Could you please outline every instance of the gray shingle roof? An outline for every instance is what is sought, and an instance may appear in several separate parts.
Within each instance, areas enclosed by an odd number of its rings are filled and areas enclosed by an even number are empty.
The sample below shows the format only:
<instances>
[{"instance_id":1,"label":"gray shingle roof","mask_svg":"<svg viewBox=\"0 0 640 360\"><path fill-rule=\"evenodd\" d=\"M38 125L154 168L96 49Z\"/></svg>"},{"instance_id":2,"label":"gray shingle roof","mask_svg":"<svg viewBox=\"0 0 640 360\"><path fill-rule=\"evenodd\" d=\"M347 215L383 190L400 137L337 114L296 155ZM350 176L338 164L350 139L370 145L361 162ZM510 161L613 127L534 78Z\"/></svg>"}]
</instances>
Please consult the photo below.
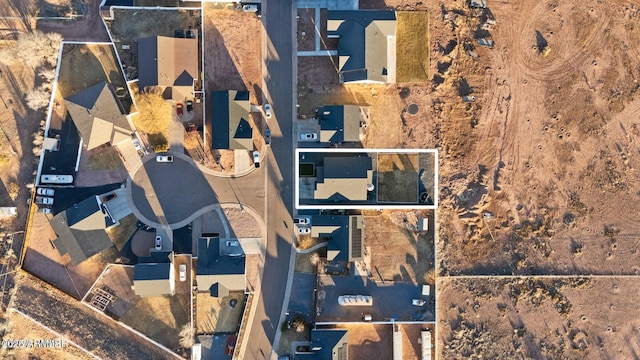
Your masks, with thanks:
<instances>
[{"instance_id":1,"label":"gray shingle roof","mask_svg":"<svg viewBox=\"0 0 640 360\"><path fill-rule=\"evenodd\" d=\"M217 149L242 149L253 150L252 129L249 122L250 110L249 91L222 90L224 91L214 91L211 93L212 109L212 148Z\"/></svg>"},{"instance_id":2,"label":"gray shingle roof","mask_svg":"<svg viewBox=\"0 0 640 360\"><path fill-rule=\"evenodd\" d=\"M246 261L245 257L233 257L220 254L220 238L198 238L197 251L198 258L196 270L196 278L199 291L207 291L219 293L228 293L229 290L245 290L245 267Z\"/></svg>"},{"instance_id":3,"label":"gray shingle roof","mask_svg":"<svg viewBox=\"0 0 640 360\"><path fill-rule=\"evenodd\" d=\"M143 297L150 296L156 296L172 294L173 293L172 278L171 274L172 268L170 263L139 263L135 265L133 284L134 283L135 294Z\"/></svg>"}]
</instances>

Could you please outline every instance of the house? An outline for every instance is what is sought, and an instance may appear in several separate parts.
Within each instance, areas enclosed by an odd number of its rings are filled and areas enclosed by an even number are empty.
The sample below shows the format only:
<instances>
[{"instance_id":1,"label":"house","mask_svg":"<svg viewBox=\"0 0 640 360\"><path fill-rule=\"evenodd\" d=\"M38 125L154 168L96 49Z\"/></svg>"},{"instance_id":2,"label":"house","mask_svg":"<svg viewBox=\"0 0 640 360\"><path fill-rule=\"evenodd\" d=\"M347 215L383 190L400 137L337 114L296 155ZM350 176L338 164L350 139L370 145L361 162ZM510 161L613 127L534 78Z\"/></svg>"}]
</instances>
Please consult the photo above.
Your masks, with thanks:
<instances>
[{"instance_id":1,"label":"house","mask_svg":"<svg viewBox=\"0 0 640 360\"><path fill-rule=\"evenodd\" d=\"M340 78L341 82L369 82L394 83L396 78L396 17L394 11L352 10L347 11L328 11L327 18L327 34L329 38L338 38L338 50Z\"/></svg>"},{"instance_id":2,"label":"house","mask_svg":"<svg viewBox=\"0 0 640 360\"><path fill-rule=\"evenodd\" d=\"M76 265L96 254L112 246L112 242L105 230L119 224L107 214L104 214L96 198L92 196L81 202L59 213L49 220L52 227L58 237L52 242L62 257L68 253L73 264Z\"/></svg>"},{"instance_id":3,"label":"house","mask_svg":"<svg viewBox=\"0 0 640 360\"><path fill-rule=\"evenodd\" d=\"M296 353L295 358L302 360L348 360L349 356L348 351L348 330L338 329L315 329L311 331L311 339L310 352L302 353Z\"/></svg>"},{"instance_id":4,"label":"house","mask_svg":"<svg viewBox=\"0 0 640 360\"><path fill-rule=\"evenodd\" d=\"M373 181L373 171L372 158L366 155L354 155L352 156L328 156L324 157L322 167L318 169L318 173L314 195L314 200L330 200L335 202L348 201L367 201L368 191Z\"/></svg>"},{"instance_id":5,"label":"house","mask_svg":"<svg viewBox=\"0 0 640 360\"><path fill-rule=\"evenodd\" d=\"M344 263L363 260L363 248L364 218L360 215L345 216L329 215L312 216L311 237L322 238L328 240L327 251L327 261L335 263Z\"/></svg>"},{"instance_id":6,"label":"house","mask_svg":"<svg viewBox=\"0 0 640 360\"><path fill-rule=\"evenodd\" d=\"M126 115L126 111L116 95L112 86L106 82L101 82L70 96L65 99L65 104L69 115L75 125L83 143L83 147L87 150L91 150L97 147L105 144L116 145L128 140L130 140L135 128Z\"/></svg>"},{"instance_id":7,"label":"house","mask_svg":"<svg viewBox=\"0 0 640 360\"><path fill-rule=\"evenodd\" d=\"M133 286L135 294L142 297L169 295L173 295L175 291L175 274L173 263L168 262L166 263L139 263L135 265L133 282Z\"/></svg>"},{"instance_id":8,"label":"house","mask_svg":"<svg viewBox=\"0 0 640 360\"><path fill-rule=\"evenodd\" d=\"M214 297L223 297L228 295L230 291L244 291L246 287L245 278L245 257L224 255L220 253L220 244L222 240L217 237L202 237L198 238L197 249L197 257L196 278L198 291L208 291Z\"/></svg>"},{"instance_id":9,"label":"house","mask_svg":"<svg viewBox=\"0 0 640 360\"><path fill-rule=\"evenodd\" d=\"M320 141L333 143L352 142L360 142L360 130L361 112L359 106L349 105L340 105L338 106L328 106L318 107L316 111L319 125L320 125Z\"/></svg>"},{"instance_id":10,"label":"house","mask_svg":"<svg viewBox=\"0 0 640 360\"><path fill-rule=\"evenodd\" d=\"M253 150L254 146L252 137L253 131L249 121L251 106L249 102L249 91L224 90L211 92L212 110L212 124L211 128L212 136L212 148L215 149Z\"/></svg>"},{"instance_id":11,"label":"house","mask_svg":"<svg viewBox=\"0 0 640 360\"><path fill-rule=\"evenodd\" d=\"M158 87L162 90L164 98L180 101L193 97L194 83L199 78L198 61L199 56L197 39L191 38L176 38L159 36L138 39L138 88L142 91L150 87Z\"/></svg>"}]
</instances>

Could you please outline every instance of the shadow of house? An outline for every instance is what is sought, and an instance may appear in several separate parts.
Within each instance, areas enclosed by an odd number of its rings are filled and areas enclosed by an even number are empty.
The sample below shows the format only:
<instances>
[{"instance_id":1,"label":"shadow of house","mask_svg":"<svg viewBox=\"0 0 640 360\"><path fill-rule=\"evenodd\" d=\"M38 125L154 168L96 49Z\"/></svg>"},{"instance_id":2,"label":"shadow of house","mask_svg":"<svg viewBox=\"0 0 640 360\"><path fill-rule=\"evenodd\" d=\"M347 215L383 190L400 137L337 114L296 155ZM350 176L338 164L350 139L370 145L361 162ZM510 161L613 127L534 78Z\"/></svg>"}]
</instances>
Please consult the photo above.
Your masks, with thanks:
<instances>
[{"instance_id":1,"label":"shadow of house","mask_svg":"<svg viewBox=\"0 0 640 360\"><path fill-rule=\"evenodd\" d=\"M348 201L366 201L368 196L368 190L373 181L373 173L372 158L368 156L327 156L322 159L323 164L322 169L318 169L318 173L314 195L314 200L333 200Z\"/></svg>"},{"instance_id":2,"label":"shadow of house","mask_svg":"<svg viewBox=\"0 0 640 360\"><path fill-rule=\"evenodd\" d=\"M113 87L106 82L102 82L70 96L65 99L66 107L69 115L73 121L80 135L83 146L86 150L91 150L105 144L116 145L126 141L130 140L135 128L126 116L126 111L115 94Z\"/></svg>"},{"instance_id":3,"label":"shadow of house","mask_svg":"<svg viewBox=\"0 0 640 360\"><path fill-rule=\"evenodd\" d=\"M343 266L350 262L363 260L363 247L364 219L361 215L343 216L337 216L321 215L312 217L311 237L327 239L327 259L330 263Z\"/></svg>"},{"instance_id":4,"label":"shadow of house","mask_svg":"<svg viewBox=\"0 0 640 360\"><path fill-rule=\"evenodd\" d=\"M112 246L113 244L106 231L107 228L117 225L108 213L104 213L102 208L98 204L96 197L90 197L85 200L62 212L50 219L50 223L58 237L52 242L62 257L68 253L73 264L76 265L102 251Z\"/></svg>"},{"instance_id":5,"label":"shadow of house","mask_svg":"<svg viewBox=\"0 0 640 360\"><path fill-rule=\"evenodd\" d=\"M139 81L138 86L141 91L151 87L160 87L164 98L180 101L193 97L194 83L198 78L198 44L196 39L190 38L177 38L157 36L138 39L138 73Z\"/></svg>"},{"instance_id":6,"label":"shadow of house","mask_svg":"<svg viewBox=\"0 0 640 360\"><path fill-rule=\"evenodd\" d=\"M175 291L175 274L173 263L139 263L135 265L133 283L134 291L136 295L143 297L169 295L173 295Z\"/></svg>"},{"instance_id":7,"label":"shadow of house","mask_svg":"<svg viewBox=\"0 0 640 360\"><path fill-rule=\"evenodd\" d=\"M396 79L396 17L394 11L369 11L358 10L354 11L328 11L327 18L327 34L329 38L338 38L339 69L341 82L371 82L394 83Z\"/></svg>"},{"instance_id":8,"label":"shadow of house","mask_svg":"<svg viewBox=\"0 0 640 360\"><path fill-rule=\"evenodd\" d=\"M253 130L248 120L250 115L251 106L249 100L249 91L224 90L222 91L213 91L211 94L212 116L211 120L212 138L212 149L253 150Z\"/></svg>"},{"instance_id":9,"label":"shadow of house","mask_svg":"<svg viewBox=\"0 0 640 360\"><path fill-rule=\"evenodd\" d=\"M344 360L348 359L348 330L336 329L315 329L311 331L311 339L310 352L300 353L296 353L295 358L303 360Z\"/></svg>"},{"instance_id":10,"label":"shadow of house","mask_svg":"<svg viewBox=\"0 0 640 360\"><path fill-rule=\"evenodd\" d=\"M198 291L203 292L209 292L211 296L221 298L229 295L229 291L245 291L246 287L245 274L245 266L246 262L244 256L232 256L220 254L220 244L221 240L217 237L198 238L197 249L197 257L196 278Z\"/></svg>"},{"instance_id":11,"label":"shadow of house","mask_svg":"<svg viewBox=\"0 0 640 360\"><path fill-rule=\"evenodd\" d=\"M359 106L349 105L341 105L337 106L325 106L317 108L317 116L321 131L320 134L320 141L330 143L355 142L360 142L360 132L361 114Z\"/></svg>"}]
</instances>

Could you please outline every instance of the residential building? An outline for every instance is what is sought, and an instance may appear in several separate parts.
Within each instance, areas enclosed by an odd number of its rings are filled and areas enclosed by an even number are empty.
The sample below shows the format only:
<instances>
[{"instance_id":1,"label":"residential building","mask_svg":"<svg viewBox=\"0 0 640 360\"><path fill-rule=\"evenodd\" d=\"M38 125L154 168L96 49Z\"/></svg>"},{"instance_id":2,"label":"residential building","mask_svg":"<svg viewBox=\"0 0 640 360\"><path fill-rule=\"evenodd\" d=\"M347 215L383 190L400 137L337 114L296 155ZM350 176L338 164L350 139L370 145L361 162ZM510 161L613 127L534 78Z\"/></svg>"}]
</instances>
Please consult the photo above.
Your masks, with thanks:
<instances>
[{"instance_id":1,"label":"residential building","mask_svg":"<svg viewBox=\"0 0 640 360\"><path fill-rule=\"evenodd\" d=\"M217 237L203 237L198 239L197 248L197 257L196 278L198 291L208 291L213 297L223 297L228 295L230 291L245 291L246 286L245 275L245 265L246 261L244 256L232 256L221 254L220 249L220 244L222 240Z\"/></svg>"},{"instance_id":2,"label":"residential building","mask_svg":"<svg viewBox=\"0 0 640 360\"><path fill-rule=\"evenodd\" d=\"M328 106L318 107L316 112L320 129L320 141L329 143L360 142L360 136L361 110L359 106L351 105L340 105L336 106Z\"/></svg>"},{"instance_id":3,"label":"residential building","mask_svg":"<svg viewBox=\"0 0 640 360\"><path fill-rule=\"evenodd\" d=\"M396 17L394 11L353 10L346 11L328 11L327 30L328 37L338 38L338 49L340 78L341 82L371 82L394 83L396 78Z\"/></svg>"},{"instance_id":4,"label":"residential building","mask_svg":"<svg viewBox=\"0 0 640 360\"><path fill-rule=\"evenodd\" d=\"M173 295L175 290L175 273L173 263L167 262L165 263L139 263L135 265L133 284L135 294L142 297L169 295Z\"/></svg>"},{"instance_id":5,"label":"residential building","mask_svg":"<svg viewBox=\"0 0 640 360\"><path fill-rule=\"evenodd\" d=\"M160 87L164 98L176 101L182 101L189 98L193 98L194 82L199 79L198 60L199 56L197 38L178 38L159 36L138 39L138 87L141 92L149 87Z\"/></svg>"},{"instance_id":6,"label":"residential building","mask_svg":"<svg viewBox=\"0 0 640 360\"><path fill-rule=\"evenodd\" d=\"M210 94L212 107L212 125L211 123L212 141L212 149L253 150L253 131L249 121L251 106L249 100L250 93L247 91L226 90L222 91L214 91Z\"/></svg>"},{"instance_id":7,"label":"residential building","mask_svg":"<svg viewBox=\"0 0 640 360\"><path fill-rule=\"evenodd\" d=\"M301 360L349 360L348 349L348 330L338 329L315 329L311 331L311 339L310 352L302 353L296 353L295 358Z\"/></svg>"},{"instance_id":8,"label":"residential building","mask_svg":"<svg viewBox=\"0 0 640 360\"><path fill-rule=\"evenodd\" d=\"M328 200L336 202L351 201L366 201L368 196L368 190L373 182L373 171L372 158L366 155L352 155L350 156L324 156L322 167L318 169L318 173L314 195L314 200Z\"/></svg>"},{"instance_id":9,"label":"residential building","mask_svg":"<svg viewBox=\"0 0 640 360\"><path fill-rule=\"evenodd\" d=\"M312 217L311 236L315 238L322 238L328 240L327 251L327 258L328 262L345 264L350 262L363 260L363 250L364 218L360 215L343 216L335 215L321 215Z\"/></svg>"}]
</instances>

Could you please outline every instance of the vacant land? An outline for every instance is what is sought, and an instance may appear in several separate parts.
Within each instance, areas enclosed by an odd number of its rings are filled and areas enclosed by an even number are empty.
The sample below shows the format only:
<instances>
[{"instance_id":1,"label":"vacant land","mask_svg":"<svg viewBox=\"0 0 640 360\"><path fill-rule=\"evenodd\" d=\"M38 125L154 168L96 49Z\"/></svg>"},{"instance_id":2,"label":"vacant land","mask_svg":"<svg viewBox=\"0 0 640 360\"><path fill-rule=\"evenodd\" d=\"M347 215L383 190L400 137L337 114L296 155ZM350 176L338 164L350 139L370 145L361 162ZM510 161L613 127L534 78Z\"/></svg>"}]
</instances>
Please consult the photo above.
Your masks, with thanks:
<instances>
[{"instance_id":1,"label":"vacant land","mask_svg":"<svg viewBox=\"0 0 640 360\"><path fill-rule=\"evenodd\" d=\"M236 208L225 207L223 210L227 222L229 223L230 237L261 237L261 229L257 219L252 216L250 212L242 210L240 207Z\"/></svg>"},{"instance_id":2,"label":"vacant land","mask_svg":"<svg viewBox=\"0 0 640 360\"><path fill-rule=\"evenodd\" d=\"M63 294L51 286L28 274L24 274L15 296L15 308L55 331L63 334L70 339L99 357L112 359L121 358L148 358L161 359L172 358L172 356L146 340L118 325L106 316L101 316L70 297Z\"/></svg>"},{"instance_id":3,"label":"vacant land","mask_svg":"<svg viewBox=\"0 0 640 360\"><path fill-rule=\"evenodd\" d=\"M154 36L160 36L175 37L175 30L181 30L188 29L191 24L191 29L200 29L200 12L198 9L188 10L168 10L114 9L114 20L110 20L106 21L108 27L115 42L134 42L139 39Z\"/></svg>"},{"instance_id":4,"label":"vacant land","mask_svg":"<svg viewBox=\"0 0 640 360\"><path fill-rule=\"evenodd\" d=\"M384 211L380 214L376 211L365 212L365 235L368 251L371 255L371 267L378 270L372 272L377 281L379 275L386 281L405 281L420 284L425 283L434 284L434 243L433 230L426 232L417 232L418 219L424 217L433 219L433 212L427 211L410 210L408 211Z\"/></svg>"},{"instance_id":5,"label":"vacant land","mask_svg":"<svg viewBox=\"0 0 640 360\"><path fill-rule=\"evenodd\" d=\"M383 325L364 324L360 325L342 325L334 327L337 329L348 329L349 359L391 359L393 354L392 329L392 325Z\"/></svg>"},{"instance_id":6,"label":"vacant land","mask_svg":"<svg viewBox=\"0 0 640 360\"><path fill-rule=\"evenodd\" d=\"M633 278L562 278L461 279L439 278L439 332L437 339L442 359L462 359L479 357L497 359L533 358L572 359L610 358L631 359L638 355L638 318L628 314L637 314L640 279Z\"/></svg>"},{"instance_id":7,"label":"vacant land","mask_svg":"<svg viewBox=\"0 0 640 360\"><path fill-rule=\"evenodd\" d=\"M411 202L416 203L418 199L418 154L406 154L380 153L377 160L378 192L378 201L385 202Z\"/></svg>"},{"instance_id":8,"label":"vacant land","mask_svg":"<svg viewBox=\"0 0 640 360\"><path fill-rule=\"evenodd\" d=\"M208 91L215 90L249 90L251 94L250 100L252 104L262 104L262 80L261 76L262 66L262 47L261 43L262 25L259 18L253 13L241 12L215 9L213 4L207 2L204 6L203 27L204 35L207 40L205 44L204 54L205 60L205 86Z\"/></svg>"},{"instance_id":9,"label":"vacant land","mask_svg":"<svg viewBox=\"0 0 640 360\"><path fill-rule=\"evenodd\" d=\"M396 38L396 51L397 55L396 66L396 80L398 83L405 82L427 82L429 75L429 60L430 56L429 45L429 14L425 11L401 11L397 13Z\"/></svg>"},{"instance_id":10,"label":"vacant land","mask_svg":"<svg viewBox=\"0 0 640 360\"><path fill-rule=\"evenodd\" d=\"M199 334L225 333L232 333L238 331L244 308L244 302L246 297L243 292L234 292L223 298L217 298L211 297L209 293L197 293L196 298L196 332ZM230 304L231 300L235 300L237 302L233 308Z\"/></svg>"}]
</instances>

